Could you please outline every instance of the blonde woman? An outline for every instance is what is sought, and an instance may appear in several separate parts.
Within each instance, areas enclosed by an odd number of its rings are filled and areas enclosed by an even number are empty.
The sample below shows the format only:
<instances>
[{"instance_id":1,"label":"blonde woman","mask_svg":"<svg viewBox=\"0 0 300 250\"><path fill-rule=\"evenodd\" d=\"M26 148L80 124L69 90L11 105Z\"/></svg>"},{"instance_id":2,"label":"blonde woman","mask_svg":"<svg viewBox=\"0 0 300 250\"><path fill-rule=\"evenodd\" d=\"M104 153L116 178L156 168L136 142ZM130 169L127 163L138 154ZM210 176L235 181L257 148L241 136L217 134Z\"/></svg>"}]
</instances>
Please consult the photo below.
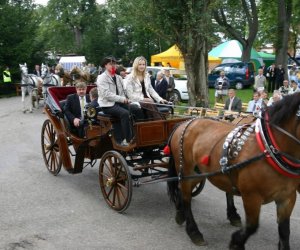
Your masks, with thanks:
<instances>
[{"instance_id":1,"label":"blonde woman","mask_svg":"<svg viewBox=\"0 0 300 250\"><path fill-rule=\"evenodd\" d=\"M126 77L125 82L127 96L130 101L138 106L143 110L146 117L147 118L156 120L160 119L164 119L164 116L160 114L154 102L155 101L159 103L167 103L167 101L159 96L157 92L152 87L150 78L146 71L147 63L146 59L142 56L136 58L133 63L133 68L131 73Z\"/></svg>"}]
</instances>

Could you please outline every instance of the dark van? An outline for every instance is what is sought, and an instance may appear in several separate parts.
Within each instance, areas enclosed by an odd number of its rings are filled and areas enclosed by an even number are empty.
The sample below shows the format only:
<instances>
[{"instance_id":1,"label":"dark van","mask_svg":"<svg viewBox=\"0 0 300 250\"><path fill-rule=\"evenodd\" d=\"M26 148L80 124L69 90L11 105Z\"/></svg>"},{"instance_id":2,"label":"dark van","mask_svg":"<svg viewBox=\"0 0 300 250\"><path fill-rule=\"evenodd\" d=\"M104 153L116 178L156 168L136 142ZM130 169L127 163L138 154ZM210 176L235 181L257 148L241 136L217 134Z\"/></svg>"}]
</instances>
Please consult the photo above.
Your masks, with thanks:
<instances>
[{"instance_id":1,"label":"dark van","mask_svg":"<svg viewBox=\"0 0 300 250\"><path fill-rule=\"evenodd\" d=\"M209 87L214 87L216 79L220 76L220 71L224 71L226 76L229 80L230 84L230 88L232 88L241 89L249 86L254 84L255 72L253 63L250 63L236 62L234 63L227 63L221 64L215 67L208 76L208 81Z\"/></svg>"}]
</instances>

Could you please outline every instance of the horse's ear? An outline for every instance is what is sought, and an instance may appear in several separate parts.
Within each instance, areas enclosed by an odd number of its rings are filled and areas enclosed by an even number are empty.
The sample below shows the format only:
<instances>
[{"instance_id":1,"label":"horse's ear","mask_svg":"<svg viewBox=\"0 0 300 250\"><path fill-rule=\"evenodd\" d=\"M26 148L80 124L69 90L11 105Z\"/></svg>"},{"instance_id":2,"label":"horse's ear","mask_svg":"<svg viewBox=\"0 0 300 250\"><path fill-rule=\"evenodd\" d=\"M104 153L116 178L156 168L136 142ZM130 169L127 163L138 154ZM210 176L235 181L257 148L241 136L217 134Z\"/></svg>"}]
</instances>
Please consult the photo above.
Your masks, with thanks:
<instances>
[{"instance_id":1,"label":"horse's ear","mask_svg":"<svg viewBox=\"0 0 300 250\"><path fill-rule=\"evenodd\" d=\"M27 67L26 61L25 63L23 64Z\"/></svg>"}]
</instances>

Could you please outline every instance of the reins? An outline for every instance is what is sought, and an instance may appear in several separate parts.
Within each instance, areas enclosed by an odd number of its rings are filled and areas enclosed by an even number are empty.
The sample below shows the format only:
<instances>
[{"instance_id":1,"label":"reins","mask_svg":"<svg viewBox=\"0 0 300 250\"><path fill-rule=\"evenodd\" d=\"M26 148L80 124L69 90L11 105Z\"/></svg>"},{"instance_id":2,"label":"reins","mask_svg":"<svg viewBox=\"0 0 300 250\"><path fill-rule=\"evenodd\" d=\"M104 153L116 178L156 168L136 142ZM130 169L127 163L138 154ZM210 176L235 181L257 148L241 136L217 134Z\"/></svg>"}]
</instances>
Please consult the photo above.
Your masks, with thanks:
<instances>
[{"instance_id":1,"label":"reins","mask_svg":"<svg viewBox=\"0 0 300 250\"><path fill-rule=\"evenodd\" d=\"M156 183L162 182L181 181L193 179L207 178L218 175L223 174L225 174L231 171L236 169L240 169L246 166L251 163L259 160L265 157L266 156L266 152L264 152L260 154L245 161L228 166L226 169L222 169L214 172L198 174L187 176L182 176L163 178L158 178L155 180L154 181L150 180L146 182L140 183L138 184L140 185Z\"/></svg>"}]
</instances>

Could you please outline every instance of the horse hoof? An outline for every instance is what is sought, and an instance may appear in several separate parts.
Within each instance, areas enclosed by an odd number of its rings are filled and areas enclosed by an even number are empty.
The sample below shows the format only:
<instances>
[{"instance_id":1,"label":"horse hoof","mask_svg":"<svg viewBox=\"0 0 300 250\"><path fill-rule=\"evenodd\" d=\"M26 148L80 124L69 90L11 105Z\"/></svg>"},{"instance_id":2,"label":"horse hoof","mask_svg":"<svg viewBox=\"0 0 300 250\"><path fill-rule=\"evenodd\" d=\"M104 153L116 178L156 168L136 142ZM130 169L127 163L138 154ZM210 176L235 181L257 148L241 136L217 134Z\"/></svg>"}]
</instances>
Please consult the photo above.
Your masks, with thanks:
<instances>
[{"instance_id":1,"label":"horse hoof","mask_svg":"<svg viewBox=\"0 0 300 250\"><path fill-rule=\"evenodd\" d=\"M237 245L230 244L229 249L232 250L245 250L245 248L243 245L242 247Z\"/></svg>"},{"instance_id":2,"label":"horse hoof","mask_svg":"<svg viewBox=\"0 0 300 250\"><path fill-rule=\"evenodd\" d=\"M183 214L181 213L176 213L175 220L178 225L182 225L185 221L185 218Z\"/></svg>"},{"instance_id":3,"label":"horse hoof","mask_svg":"<svg viewBox=\"0 0 300 250\"><path fill-rule=\"evenodd\" d=\"M209 244L204 240L202 236L193 236L195 237L191 237L192 242L196 245L199 246L205 246Z\"/></svg>"}]
</instances>

